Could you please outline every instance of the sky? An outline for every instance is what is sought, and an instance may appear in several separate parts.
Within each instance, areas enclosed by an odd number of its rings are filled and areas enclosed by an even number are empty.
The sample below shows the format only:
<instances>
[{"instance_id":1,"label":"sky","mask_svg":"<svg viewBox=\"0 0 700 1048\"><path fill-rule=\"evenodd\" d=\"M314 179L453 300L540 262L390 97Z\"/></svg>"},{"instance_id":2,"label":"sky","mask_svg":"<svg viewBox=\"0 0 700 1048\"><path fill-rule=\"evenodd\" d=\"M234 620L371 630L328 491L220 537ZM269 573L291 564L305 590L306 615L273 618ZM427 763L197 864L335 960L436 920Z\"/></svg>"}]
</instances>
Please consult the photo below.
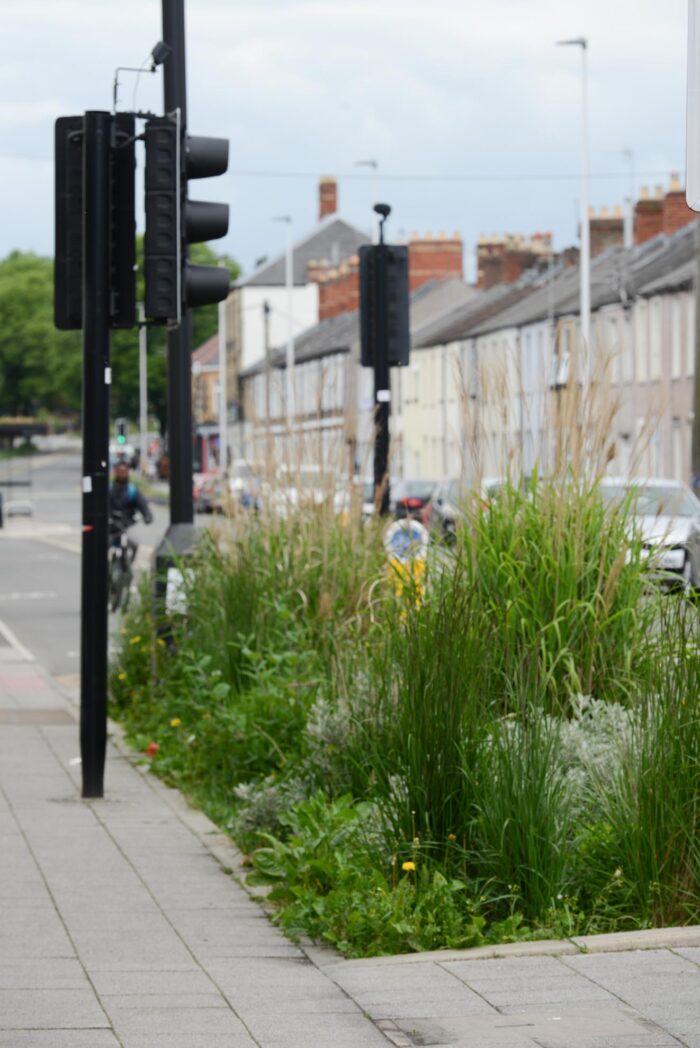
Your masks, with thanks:
<instances>
[{"instance_id":1,"label":"sky","mask_svg":"<svg viewBox=\"0 0 700 1048\"><path fill-rule=\"evenodd\" d=\"M473 279L475 246L479 234L552 232L557 249L577 242L581 129L582 49L554 46L559 39L587 37L591 205L614 207L644 186L667 185L672 171L684 178L687 0L387 0L186 0L189 131L230 139L229 173L194 185L189 195L231 204L229 235L212 245L234 256L248 273L257 259L282 252L287 231L274 217L291 215L294 239L302 238L318 220L318 177L331 174L338 179L340 215L361 228L370 229L374 202L390 203L389 238L429 232L460 233L465 243L466 276ZM3 0L0 42L0 180L3 204L0 225L0 258L14 249L53 254L53 127L56 117L112 107L113 72L118 65L140 67L161 35L160 0ZM162 74L120 73L119 108L162 112ZM377 171L359 164L375 160Z\"/></svg>"}]
</instances>

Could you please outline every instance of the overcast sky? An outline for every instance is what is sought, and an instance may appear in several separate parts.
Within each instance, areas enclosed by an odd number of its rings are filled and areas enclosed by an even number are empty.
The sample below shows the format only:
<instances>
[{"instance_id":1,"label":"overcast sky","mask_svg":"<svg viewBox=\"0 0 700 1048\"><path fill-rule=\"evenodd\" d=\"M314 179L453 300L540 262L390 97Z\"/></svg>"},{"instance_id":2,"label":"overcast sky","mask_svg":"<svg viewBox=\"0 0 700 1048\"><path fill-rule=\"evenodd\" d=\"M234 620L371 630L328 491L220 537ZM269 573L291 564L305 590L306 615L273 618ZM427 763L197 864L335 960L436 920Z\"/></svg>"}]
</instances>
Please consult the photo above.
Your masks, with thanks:
<instances>
[{"instance_id":1,"label":"overcast sky","mask_svg":"<svg viewBox=\"0 0 700 1048\"><path fill-rule=\"evenodd\" d=\"M553 231L557 248L576 241L580 134L581 56L579 48L556 48L555 40L585 35L588 39L590 160L592 177L591 202L594 206L622 204L630 192L630 164L623 151L632 150L636 185L667 183L670 171L684 172L685 135L686 0L320 0L190 0L187 4L189 129L230 138L230 174L196 186L198 195L231 203L230 234L218 243L250 271L257 257L279 253L284 244L284 229L272 218L290 213L296 240L317 221L317 177L327 174L338 177L340 213L366 229L377 197L393 205L390 233L459 231L464 239L470 277L477 234ZM15 247L50 254L53 249L53 120L58 116L111 108L114 67L140 66L161 34L160 0L3 0L0 51L0 171L3 205L0 227L0 258ZM161 73L139 77L136 107L162 111ZM119 108L132 108L136 77L123 73ZM379 163L378 181L355 162L369 159Z\"/></svg>"}]
</instances>

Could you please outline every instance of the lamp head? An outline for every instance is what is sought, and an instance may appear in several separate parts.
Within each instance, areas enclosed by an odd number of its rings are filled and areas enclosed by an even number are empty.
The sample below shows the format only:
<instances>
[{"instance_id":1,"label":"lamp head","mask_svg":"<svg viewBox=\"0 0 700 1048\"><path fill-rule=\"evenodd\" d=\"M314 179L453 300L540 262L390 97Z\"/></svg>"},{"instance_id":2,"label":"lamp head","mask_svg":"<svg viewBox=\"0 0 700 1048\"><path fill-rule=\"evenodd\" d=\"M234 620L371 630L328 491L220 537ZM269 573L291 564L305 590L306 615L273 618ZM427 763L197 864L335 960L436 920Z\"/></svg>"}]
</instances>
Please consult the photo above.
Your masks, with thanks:
<instances>
[{"instance_id":1,"label":"lamp head","mask_svg":"<svg viewBox=\"0 0 700 1048\"><path fill-rule=\"evenodd\" d=\"M391 207L387 204L379 203L375 204L373 209L375 213L379 214L383 219L387 218L391 212Z\"/></svg>"},{"instance_id":2,"label":"lamp head","mask_svg":"<svg viewBox=\"0 0 700 1048\"><path fill-rule=\"evenodd\" d=\"M154 68L159 65L163 64L172 51L172 46L161 40L156 43L151 52L151 56Z\"/></svg>"}]
</instances>

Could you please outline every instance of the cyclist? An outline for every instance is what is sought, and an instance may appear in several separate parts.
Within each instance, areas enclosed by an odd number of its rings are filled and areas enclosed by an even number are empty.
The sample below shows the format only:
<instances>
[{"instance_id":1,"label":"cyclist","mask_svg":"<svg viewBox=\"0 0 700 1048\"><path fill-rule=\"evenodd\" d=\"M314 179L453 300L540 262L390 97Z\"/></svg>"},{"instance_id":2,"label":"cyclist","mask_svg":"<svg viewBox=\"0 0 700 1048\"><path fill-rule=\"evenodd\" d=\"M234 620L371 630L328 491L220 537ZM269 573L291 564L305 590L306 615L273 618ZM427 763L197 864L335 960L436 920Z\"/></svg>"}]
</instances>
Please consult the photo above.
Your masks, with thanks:
<instances>
[{"instance_id":1,"label":"cyclist","mask_svg":"<svg viewBox=\"0 0 700 1048\"><path fill-rule=\"evenodd\" d=\"M109 494L109 509L111 541L113 545L118 544L120 532L134 524L135 513L139 512L143 518L145 523L150 524L153 518L146 499L129 478L129 464L125 461L119 461L115 466L112 485ZM128 543L132 562L136 554L137 544L129 538Z\"/></svg>"}]
</instances>

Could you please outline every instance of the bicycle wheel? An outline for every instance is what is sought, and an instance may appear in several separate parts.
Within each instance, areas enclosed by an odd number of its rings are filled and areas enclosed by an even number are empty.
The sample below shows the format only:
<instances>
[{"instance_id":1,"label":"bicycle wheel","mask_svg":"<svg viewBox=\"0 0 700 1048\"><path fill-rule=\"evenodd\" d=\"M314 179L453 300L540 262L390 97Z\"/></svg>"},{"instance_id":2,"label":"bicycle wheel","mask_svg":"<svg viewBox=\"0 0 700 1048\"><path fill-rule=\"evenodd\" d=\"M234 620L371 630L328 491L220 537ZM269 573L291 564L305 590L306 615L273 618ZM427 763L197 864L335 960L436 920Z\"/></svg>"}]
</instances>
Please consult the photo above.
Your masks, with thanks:
<instances>
[{"instance_id":1,"label":"bicycle wheel","mask_svg":"<svg viewBox=\"0 0 700 1048\"><path fill-rule=\"evenodd\" d=\"M121 592L121 609L125 612L128 608L130 600L131 590L131 584L133 576L130 566L125 555L123 557L121 580L122 591Z\"/></svg>"},{"instance_id":2,"label":"bicycle wheel","mask_svg":"<svg viewBox=\"0 0 700 1048\"><path fill-rule=\"evenodd\" d=\"M122 570L119 557L113 552L110 556L108 576L108 597L109 607L111 612L116 612L119 606L121 598L121 582Z\"/></svg>"}]
</instances>

